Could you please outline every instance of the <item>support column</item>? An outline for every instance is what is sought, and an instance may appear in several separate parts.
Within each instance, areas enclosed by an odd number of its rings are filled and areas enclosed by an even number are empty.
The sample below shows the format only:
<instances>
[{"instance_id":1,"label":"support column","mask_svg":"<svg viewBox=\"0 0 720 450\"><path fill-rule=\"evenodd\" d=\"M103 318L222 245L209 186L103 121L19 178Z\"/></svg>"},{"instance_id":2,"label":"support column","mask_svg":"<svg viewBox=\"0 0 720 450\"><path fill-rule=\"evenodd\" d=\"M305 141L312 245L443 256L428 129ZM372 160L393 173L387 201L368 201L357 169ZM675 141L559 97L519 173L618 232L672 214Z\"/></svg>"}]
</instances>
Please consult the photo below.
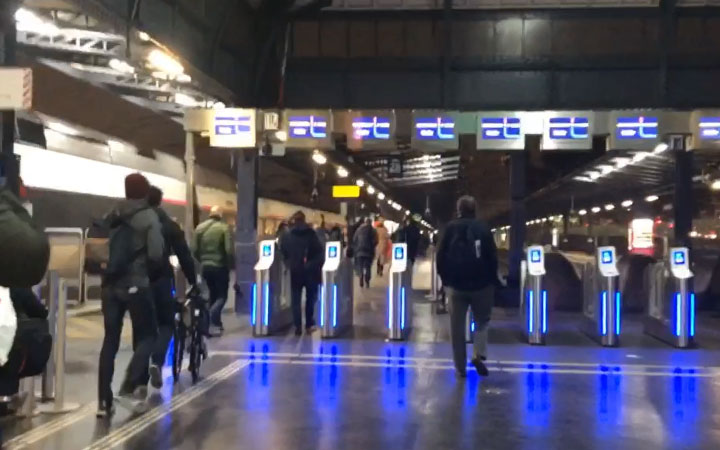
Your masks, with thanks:
<instances>
[{"instance_id":1,"label":"support column","mask_svg":"<svg viewBox=\"0 0 720 450\"><path fill-rule=\"evenodd\" d=\"M510 168L511 172L510 176L511 206L509 267L508 282L509 286L514 287L519 286L520 278L520 265L523 258L524 252L526 225L526 210L525 206L526 188L527 151L516 151L511 153L510 160Z\"/></svg>"},{"instance_id":2,"label":"support column","mask_svg":"<svg viewBox=\"0 0 720 450\"><path fill-rule=\"evenodd\" d=\"M184 225L185 237L188 242L192 242L193 233L195 228L194 213L196 207L195 202L195 159L194 133L191 131L186 131L186 142L184 160L185 158L186 174L186 204Z\"/></svg>"},{"instance_id":3,"label":"support column","mask_svg":"<svg viewBox=\"0 0 720 450\"><path fill-rule=\"evenodd\" d=\"M692 230L693 208L693 155L692 151L687 150L684 137L671 138L669 145L670 150L674 152L675 162L674 185L675 185L674 198L674 245L691 247L690 233Z\"/></svg>"},{"instance_id":4,"label":"support column","mask_svg":"<svg viewBox=\"0 0 720 450\"><path fill-rule=\"evenodd\" d=\"M253 148L238 150L235 155L235 160L237 179L237 206L235 246L236 282L238 289L235 301L235 312L249 311L249 303L251 296L252 285L255 279L254 266L257 260L257 203L258 199L257 184L259 169L258 150Z\"/></svg>"},{"instance_id":5,"label":"support column","mask_svg":"<svg viewBox=\"0 0 720 450\"><path fill-rule=\"evenodd\" d=\"M19 162L17 157L14 153L15 127L15 114L13 110L0 112L0 176L4 178L9 189L17 195L19 190ZM10 1L0 7L0 66L12 66L16 64L16 29L14 17L14 12L17 6L16 2Z\"/></svg>"}]
</instances>

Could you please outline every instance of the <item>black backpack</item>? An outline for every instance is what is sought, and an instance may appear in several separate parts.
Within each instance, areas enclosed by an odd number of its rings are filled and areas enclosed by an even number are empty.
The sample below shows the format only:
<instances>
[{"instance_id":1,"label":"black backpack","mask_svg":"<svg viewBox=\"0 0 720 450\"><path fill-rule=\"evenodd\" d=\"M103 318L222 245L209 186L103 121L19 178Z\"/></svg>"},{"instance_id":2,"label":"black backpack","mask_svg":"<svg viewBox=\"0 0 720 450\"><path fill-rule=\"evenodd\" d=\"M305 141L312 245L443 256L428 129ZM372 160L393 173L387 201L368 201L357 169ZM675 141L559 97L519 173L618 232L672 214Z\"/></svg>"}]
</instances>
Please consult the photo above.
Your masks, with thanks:
<instances>
[{"instance_id":1,"label":"black backpack","mask_svg":"<svg viewBox=\"0 0 720 450\"><path fill-rule=\"evenodd\" d=\"M114 228L114 232L110 233L110 238L108 244L108 257L107 261L101 264L103 279L103 285L111 284L117 281L127 274L132 263L146 251L146 247L144 246L137 250L133 251L133 239L135 231L130 224L131 219L138 213L149 208L143 208L136 211L131 215L121 218L119 223Z\"/></svg>"},{"instance_id":2,"label":"black backpack","mask_svg":"<svg viewBox=\"0 0 720 450\"><path fill-rule=\"evenodd\" d=\"M466 225L465 227L457 230L451 238L446 253L446 258L447 276L451 278L449 282L463 282L480 276L482 268L482 258L481 237L475 235L470 225Z\"/></svg>"}]
</instances>

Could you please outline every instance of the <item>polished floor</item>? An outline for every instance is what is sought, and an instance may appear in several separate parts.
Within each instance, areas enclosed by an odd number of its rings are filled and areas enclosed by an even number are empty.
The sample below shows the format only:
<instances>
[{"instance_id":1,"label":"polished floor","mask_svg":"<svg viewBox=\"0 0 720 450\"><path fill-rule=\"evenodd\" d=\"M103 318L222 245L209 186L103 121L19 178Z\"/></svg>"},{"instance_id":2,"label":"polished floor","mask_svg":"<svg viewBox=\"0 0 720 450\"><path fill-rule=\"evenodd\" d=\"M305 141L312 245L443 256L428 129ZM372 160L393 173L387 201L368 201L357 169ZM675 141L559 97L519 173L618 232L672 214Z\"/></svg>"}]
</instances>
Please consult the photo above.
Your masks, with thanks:
<instances>
[{"instance_id":1,"label":"polished floor","mask_svg":"<svg viewBox=\"0 0 720 450\"><path fill-rule=\"evenodd\" d=\"M720 351L710 322L701 349L676 350L642 334L638 324L628 319L626 339L622 348L601 348L576 329L571 316L556 316L555 333L548 346L532 347L521 343L514 318L498 311L491 336L490 378L481 379L471 372L466 380L457 380L451 367L446 317L433 315L421 294L416 293L414 332L409 342L384 342L382 320L385 287L379 279L374 288L356 293L356 330L338 340L322 340L319 336L250 338L246 317L239 317L223 338L211 342L212 355L203 368L203 380L193 387L188 376L150 396L150 412L137 416L121 410L110 421L97 421L94 416L95 369L98 340L73 339L69 340L68 397L84 406L65 415L1 421L5 449L228 449L608 449L720 449ZM129 351L127 341L119 358L118 367L124 367Z\"/></svg>"}]
</instances>

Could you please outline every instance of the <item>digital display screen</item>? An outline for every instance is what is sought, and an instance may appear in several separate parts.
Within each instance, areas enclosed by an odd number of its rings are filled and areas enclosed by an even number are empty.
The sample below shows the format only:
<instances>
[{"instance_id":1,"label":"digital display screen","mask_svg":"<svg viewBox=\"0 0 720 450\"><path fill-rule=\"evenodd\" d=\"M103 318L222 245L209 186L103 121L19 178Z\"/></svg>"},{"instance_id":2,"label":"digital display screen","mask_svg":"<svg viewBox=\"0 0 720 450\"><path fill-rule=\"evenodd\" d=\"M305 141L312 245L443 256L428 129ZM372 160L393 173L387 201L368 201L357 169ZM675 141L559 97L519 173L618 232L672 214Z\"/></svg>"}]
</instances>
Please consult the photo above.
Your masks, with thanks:
<instances>
[{"instance_id":1,"label":"digital display screen","mask_svg":"<svg viewBox=\"0 0 720 450\"><path fill-rule=\"evenodd\" d=\"M262 250L262 256L266 257L271 256L272 251L271 246L272 245L263 245Z\"/></svg>"},{"instance_id":2,"label":"digital display screen","mask_svg":"<svg viewBox=\"0 0 720 450\"><path fill-rule=\"evenodd\" d=\"M700 137L703 139L707 139L720 140L720 117L704 117L700 118L699 125Z\"/></svg>"},{"instance_id":3,"label":"digital display screen","mask_svg":"<svg viewBox=\"0 0 720 450\"><path fill-rule=\"evenodd\" d=\"M336 258L338 255L338 248L335 246L330 246L328 249L328 257L331 258Z\"/></svg>"},{"instance_id":4,"label":"digital display screen","mask_svg":"<svg viewBox=\"0 0 720 450\"><path fill-rule=\"evenodd\" d=\"M616 127L616 139L642 139L646 140L653 139L657 139L658 135L658 118L656 117L634 116L636 117L621 117L617 118Z\"/></svg>"},{"instance_id":5,"label":"digital display screen","mask_svg":"<svg viewBox=\"0 0 720 450\"><path fill-rule=\"evenodd\" d=\"M394 251L394 259L397 260L403 260L404 258L404 248L402 247L396 247Z\"/></svg>"},{"instance_id":6,"label":"digital display screen","mask_svg":"<svg viewBox=\"0 0 720 450\"><path fill-rule=\"evenodd\" d=\"M685 253L681 251L677 251L673 253L673 258L674 264L679 265L685 265L686 262Z\"/></svg>"},{"instance_id":7,"label":"digital display screen","mask_svg":"<svg viewBox=\"0 0 720 450\"><path fill-rule=\"evenodd\" d=\"M601 261L603 264L607 264L612 263L613 259L612 255L612 251L608 250L605 250L601 252Z\"/></svg>"},{"instance_id":8,"label":"digital display screen","mask_svg":"<svg viewBox=\"0 0 720 450\"><path fill-rule=\"evenodd\" d=\"M521 122L520 118L512 117L494 117L490 118L481 118L481 134L483 139L490 140L513 140L522 138Z\"/></svg>"},{"instance_id":9,"label":"digital display screen","mask_svg":"<svg viewBox=\"0 0 720 450\"><path fill-rule=\"evenodd\" d=\"M585 117L557 117L549 119L549 139L568 140L580 140L589 138L589 119Z\"/></svg>"},{"instance_id":10,"label":"digital display screen","mask_svg":"<svg viewBox=\"0 0 720 450\"><path fill-rule=\"evenodd\" d=\"M531 250L530 255L530 261L533 263L540 263L541 261L541 251L539 250Z\"/></svg>"},{"instance_id":11,"label":"digital display screen","mask_svg":"<svg viewBox=\"0 0 720 450\"><path fill-rule=\"evenodd\" d=\"M289 135L291 138L302 139L310 138L311 139L325 139L328 135L328 119L321 116L306 115L302 116L290 116L288 122Z\"/></svg>"},{"instance_id":12,"label":"digital display screen","mask_svg":"<svg viewBox=\"0 0 720 450\"><path fill-rule=\"evenodd\" d=\"M455 124L453 119L448 117L423 117L415 119L415 137L420 140L451 140L455 139Z\"/></svg>"},{"instance_id":13,"label":"digital display screen","mask_svg":"<svg viewBox=\"0 0 720 450\"><path fill-rule=\"evenodd\" d=\"M230 136L247 135L254 131L251 117L243 115L229 115L225 116L218 116L214 118L214 130L216 136Z\"/></svg>"},{"instance_id":14,"label":"digital display screen","mask_svg":"<svg viewBox=\"0 0 720 450\"><path fill-rule=\"evenodd\" d=\"M353 132L353 137L358 140L390 140L391 118L385 117L371 116L373 117L361 117L353 118L352 124Z\"/></svg>"}]
</instances>

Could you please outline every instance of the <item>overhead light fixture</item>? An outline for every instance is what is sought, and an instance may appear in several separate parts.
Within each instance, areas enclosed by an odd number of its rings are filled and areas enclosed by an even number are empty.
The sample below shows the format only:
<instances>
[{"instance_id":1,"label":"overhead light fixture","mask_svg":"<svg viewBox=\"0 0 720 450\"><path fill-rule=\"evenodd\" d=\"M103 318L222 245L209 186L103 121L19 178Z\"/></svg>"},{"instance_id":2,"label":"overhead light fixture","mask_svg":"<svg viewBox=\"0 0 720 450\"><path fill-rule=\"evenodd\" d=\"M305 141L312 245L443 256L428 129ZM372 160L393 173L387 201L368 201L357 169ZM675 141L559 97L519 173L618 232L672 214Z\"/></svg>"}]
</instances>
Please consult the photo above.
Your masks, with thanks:
<instances>
[{"instance_id":1,"label":"overhead light fixture","mask_svg":"<svg viewBox=\"0 0 720 450\"><path fill-rule=\"evenodd\" d=\"M191 76L184 73L180 73L182 74L178 74L175 78L176 81L180 83L190 83L192 80Z\"/></svg>"},{"instance_id":2,"label":"overhead light fixture","mask_svg":"<svg viewBox=\"0 0 720 450\"><path fill-rule=\"evenodd\" d=\"M187 107L195 107L199 105L199 102L194 98L188 95L181 92L174 93L174 100L176 104Z\"/></svg>"},{"instance_id":3,"label":"overhead light fixture","mask_svg":"<svg viewBox=\"0 0 720 450\"><path fill-rule=\"evenodd\" d=\"M212 107L214 109L224 109L226 106L223 102L219 101L215 101L217 102L211 102L210 107Z\"/></svg>"},{"instance_id":4,"label":"overhead light fixture","mask_svg":"<svg viewBox=\"0 0 720 450\"><path fill-rule=\"evenodd\" d=\"M647 202L654 202L658 200L660 198L656 195L650 195L645 198L646 203Z\"/></svg>"},{"instance_id":5,"label":"overhead light fixture","mask_svg":"<svg viewBox=\"0 0 720 450\"><path fill-rule=\"evenodd\" d=\"M575 176L573 179L577 181L588 182L594 182L595 180L589 177L585 176Z\"/></svg>"},{"instance_id":6,"label":"overhead light fixture","mask_svg":"<svg viewBox=\"0 0 720 450\"><path fill-rule=\"evenodd\" d=\"M172 77L176 77L184 72L184 68L182 64L173 57L158 49L152 49L147 56L147 61L155 68L164 72Z\"/></svg>"},{"instance_id":7,"label":"overhead light fixture","mask_svg":"<svg viewBox=\"0 0 720 450\"><path fill-rule=\"evenodd\" d=\"M16 30L24 32L35 33L52 36L58 34L60 30L55 24L50 21L44 19L27 9L23 8L20 8L15 12L14 16L16 23Z\"/></svg>"},{"instance_id":8,"label":"overhead light fixture","mask_svg":"<svg viewBox=\"0 0 720 450\"><path fill-rule=\"evenodd\" d=\"M615 208L614 204L606 204L604 208L607 211L611 211L615 209Z\"/></svg>"},{"instance_id":9,"label":"overhead light fixture","mask_svg":"<svg viewBox=\"0 0 720 450\"><path fill-rule=\"evenodd\" d=\"M338 166L337 169L337 176L340 178L346 178L349 174L347 170L343 167L342 166Z\"/></svg>"},{"instance_id":10,"label":"overhead light fixture","mask_svg":"<svg viewBox=\"0 0 720 450\"><path fill-rule=\"evenodd\" d=\"M621 169L627 166L632 162L632 158L618 157L614 158L615 164L617 169Z\"/></svg>"},{"instance_id":11,"label":"overhead light fixture","mask_svg":"<svg viewBox=\"0 0 720 450\"><path fill-rule=\"evenodd\" d=\"M385 194L381 192L378 192L377 197L380 201L381 200L385 199Z\"/></svg>"},{"instance_id":12,"label":"overhead light fixture","mask_svg":"<svg viewBox=\"0 0 720 450\"><path fill-rule=\"evenodd\" d=\"M315 163L319 165L323 165L327 162L327 158L320 152L316 150L316 151L313 152L312 159Z\"/></svg>"},{"instance_id":13,"label":"overhead light fixture","mask_svg":"<svg viewBox=\"0 0 720 450\"><path fill-rule=\"evenodd\" d=\"M661 142L654 148L653 153L657 154L665 151L668 150L669 147L667 143Z\"/></svg>"},{"instance_id":14,"label":"overhead light fixture","mask_svg":"<svg viewBox=\"0 0 720 450\"><path fill-rule=\"evenodd\" d=\"M112 58L108 63L109 67L116 71L128 74L132 74L135 73L135 68L131 65L125 61L116 58Z\"/></svg>"},{"instance_id":15,"label":"overhead light fixture","mask_svg":"<svg viewBox=\"0 0 720 450\"><path fill-rule=\"evenodd\" d=\"M408 216L412 213L411 212L410 210L406 210L405 213L406 216Z\"/></svg>"},{"instance_id":16,"label":"overhead light fixture","mask_svg":"<svg viewBox=\"0 0 720 450\"><path fill-rule=\"evenodd\" d=\"M601 211L601 208L598 206L596 206L591 208L592 213L597 213Z\"/></svg>"},{"instance_id":17,"label":"overhead light fixture","mask_svg":"<svg viewBox=\"0 0 720 450\"><path fill-rule=\"evenodd\" d=\"M46 123L46 127L51 130L59 133L67 135L74 136L80 135L80 131L74 128L59 122L49 121Z\"/></svg>"},{"instance_id":18,"label":"overhead light fixture","mask_svg":"<svg viewBox=\"0 0 720 450\"><path fill-rule=\"evenodd\" d=\"M626 200L621 203L621 206L627 208L633 205L633 200Z\"/></svg>"},{"instance_id":19,"label":"overhead light fixture","mask_svg":"<svg viewBox=\"0 0 720 450\"><path fill-rule=\"evenodd\" d=\"M710 187L712 190L716 190L714 191L720 190L720 179L716 179L711 182Z\"/></svg>"},{"instance_id":20,"label":"overhead light fixture","mask_svg":"<svg viewBox=\"0 0 720 450\"><path fill-rule=\"evenodd\" d=\"M151 39L150 35L147 33L143 31L138 31L138 37L141 41L146 42L150 41Z\"/></svg>"},{"instance_id":21,"label":"overhead light fixture","mask_svg":"<svg viewBox=\"0 0 720 450\"><path fill-rule=\"evenodd\" d=\"M615 169L615 167L608 165L599 165L598 168L601 171L602 175L606 175L614 171Z\"/></svg>"},{"instance_id":22,"label":"overhead light fixture","mask_svg":"<svg viewBox=\"0 0 720 450\"><path fill-rule=\"evenodd\" d=\"M590 179L594 181L595 180L601 177L602 174L600 172L596 171L588 171L586 173Z\"/></svg>"},{"instance_id":23,"label":"overhead light fixture","mask_svg":"<svg viewBox=\"0 0 720 450\"><path fill-rule=\"evenodd\" d=\"M356 185L362 187L365 185L365 181L362 179L357 179L356 181Z\"/></svg>"},{"instance_id":24,"label":"overhead light fixture","mask_svg":"<svg viewBox=\"0 0 720 450\"><path fill-rule=\"evenodd\" d=\"M634 154L632 158L632 162L635 163L643 161L645 159L651 155L651 153L645 152L639 152L635 154Z\"/></svg>"},{"instance_id":25,"label":"overhead light fixture","mask_svg":"<svg viewBox=\"0 0 720 450\"><path fill-rule=\"evenodd\" d=\"M372 195L373 194L377 191L375 189L372 185L368 185L367 188L366 187L368 193Z\"/></svg>"}]
</instances>

